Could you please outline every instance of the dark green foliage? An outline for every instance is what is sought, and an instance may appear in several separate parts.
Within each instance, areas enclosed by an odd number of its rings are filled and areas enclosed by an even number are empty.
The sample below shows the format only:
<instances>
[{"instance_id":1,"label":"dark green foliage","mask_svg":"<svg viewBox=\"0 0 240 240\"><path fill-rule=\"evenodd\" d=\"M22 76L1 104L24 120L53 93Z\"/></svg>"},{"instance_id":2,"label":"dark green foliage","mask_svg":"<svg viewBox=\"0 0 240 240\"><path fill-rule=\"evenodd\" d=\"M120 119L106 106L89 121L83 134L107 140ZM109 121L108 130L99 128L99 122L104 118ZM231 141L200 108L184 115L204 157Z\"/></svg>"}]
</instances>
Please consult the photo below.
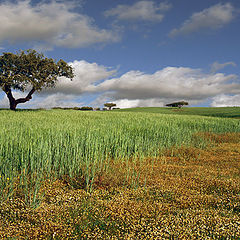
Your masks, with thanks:
<instances>
[{"instance_id":1,"label":"dark green foliage","mask_svg":"<svg viewBox=\"0 0 240 240\"><path fill-rule=\"evenodd\" d=\"M171 107L176 107L180 108L184 106L185 105L189 105L188 102L182 101L178 102L176 102L168 104L166 104L166 106Z\"/></svg>"},{"instance_id":2,"label":"dark green foliage","mask_svg":"<svg viewBox=\"0 0 240 240\"><path fill-rule=\"evenodd\" d=\"M64 109L60 107L53 107L52 109L56 110L60 109Z\"/></svg>"},{"instance_id":3,"label":"dark green foliage","mask_svg":"<svg viewBox=\"0 0 240 240\"><path fill-rule=\"evenodd\" d=\"M20 103L24 103L28 101L32 98L32 94L36 91L40 91L44 88L54 87L59 77L66 77L72 79L74 76L72 67L68 65L65 61L61 60L55 62L52 58L48 58L34 50L30 49L26 51L21 51L15 54L13 53L3 53L0 57L0 86L7 95L10 102L10 109L15 110L17 105ZM16 90L25 91L29 91L28 95L24 98L15 99L12 94L12 89Z\"/></svg>"},{"instance_id":4,"label":"dark green foliage","mask_svg":"<svg viewBox=\"0 0 240 240\"><path fill-rule=\"evenodd\" d=\"M65 108L61 107L54 107L51 109L56 110L82 110L78 107L72 107L74 108L68 107L63 107Z\"/></svg>"},{"instance_id":5,"label":"dark green foliage","mask_svg":"<svg viewBox=\"0 0 240 240\"><path fill-rule=\"evenodd\" d=\"M116 104L114 103L105 103L104 106L108 108L110 111L111 109L111 108L116 106Z\"/></svg>"},{"instance_id":6,"label":"dark green foliage","mask_svg":"<svg viewBox=\"0 0 240 240\"><path fill-rule=\"evenodd\" d=\"M92 111L94 109L92 107L84 106L85 107L81 107L80 110L87 111Z\"/></svg>"}]
</instances>

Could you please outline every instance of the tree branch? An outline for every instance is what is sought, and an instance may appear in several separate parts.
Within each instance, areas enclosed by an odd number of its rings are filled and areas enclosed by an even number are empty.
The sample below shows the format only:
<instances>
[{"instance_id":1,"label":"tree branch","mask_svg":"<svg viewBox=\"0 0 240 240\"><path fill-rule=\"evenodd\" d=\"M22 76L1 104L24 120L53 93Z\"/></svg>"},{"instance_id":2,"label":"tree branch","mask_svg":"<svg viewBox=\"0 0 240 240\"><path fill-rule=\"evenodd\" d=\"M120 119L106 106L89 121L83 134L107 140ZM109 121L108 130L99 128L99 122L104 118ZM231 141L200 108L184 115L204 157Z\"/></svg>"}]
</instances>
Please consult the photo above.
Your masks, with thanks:
<instances>
[{"instance_id":1,"label":"tree branch","mask_svg":"<svg viewBox=\"0 0 240 240\"><path fill-rule=\"evenodd\" d=\"M32 95L35 91L35 90L34 86L25 98L20 98L16 100L16 102L17 104L22 103L24 103L30 100L31 98L32 100Z\"/></svg>"}]
</instances>

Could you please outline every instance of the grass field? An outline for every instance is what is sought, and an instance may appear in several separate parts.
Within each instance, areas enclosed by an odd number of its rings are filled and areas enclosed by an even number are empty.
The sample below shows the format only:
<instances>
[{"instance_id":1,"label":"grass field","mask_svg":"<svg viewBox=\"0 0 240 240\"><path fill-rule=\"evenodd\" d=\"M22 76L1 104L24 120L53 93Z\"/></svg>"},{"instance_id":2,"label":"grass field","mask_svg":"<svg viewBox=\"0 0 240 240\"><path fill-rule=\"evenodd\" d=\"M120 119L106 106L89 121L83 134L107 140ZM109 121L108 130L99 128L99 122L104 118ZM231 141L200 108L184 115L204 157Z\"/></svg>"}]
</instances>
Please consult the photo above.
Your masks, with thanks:
<instances>
[{"instance_id":1,"label":"grass field","mask_svg":"<svg viewBox=\"0 0 240 240\"><path fill-rule=\"evenodd\" d=\"M234 118L240 118L240 107L213 107L209 108L207 107L184 107L180 109L178 108L155 107L154 107L141 107L137 108L135 108L121 109L116 111L127 112L141 112L156 113L167 114L186 115L190 115L209 116L215 117Z\"/></svg>"},{"instance_id":2,"label":"grass field","mask_svg":"<svg viewBox=\"0 0 240 240\"><path fill-rule=\"evenodd\" d=\"M107 112L86 112L70 110L9 111L0 110L0 239L51 239L217 239L240 239L240 131L239 108L186 108L182 109L152 108L138 108Z\"/></svg>"}]
</instances>

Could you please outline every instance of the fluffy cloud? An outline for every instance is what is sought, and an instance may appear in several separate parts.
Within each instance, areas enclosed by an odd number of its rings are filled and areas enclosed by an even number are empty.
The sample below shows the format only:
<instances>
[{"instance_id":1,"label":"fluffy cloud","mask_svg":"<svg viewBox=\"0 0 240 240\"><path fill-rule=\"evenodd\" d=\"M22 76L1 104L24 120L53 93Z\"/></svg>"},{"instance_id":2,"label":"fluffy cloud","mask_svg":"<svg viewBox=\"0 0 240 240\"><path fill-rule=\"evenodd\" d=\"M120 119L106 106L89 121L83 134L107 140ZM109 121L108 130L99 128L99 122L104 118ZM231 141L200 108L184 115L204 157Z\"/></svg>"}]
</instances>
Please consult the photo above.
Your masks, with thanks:
<instances>
[{"instance_id":1,"label":"fluffy cloud","mask_svg":"<svg viewBox=\"0 0 240 240\"><path fill-rule=\"evenodd\" d=\"M74 62L70 63L69 64L73 67L75 76L72 82L68 79L64 77L59 78L59 81L55 88L46 89L41 94L60 93L74 95L79 95L88 92L95 91L95 85L101 81L107 79L112 76L116 73L116 70L111 70L110 68L100 65L96 63L89 63L83 60L79 61L75 60Z\"/></svg>"},{"instance_id":2,"label":"fluffy cloud","mask_svg":"<svg viewBox=\"0 0 240 240\"><path fill-rule=\"evenodd\" d=\"M165 2L164 2L157 4L155 2L151 1L139 1L132 5L119 5L115 8L109 10L105 12L105 16L108 17L112 16L117 18L119 20L131 20L136 21L140 20L149 21L162 21L162 20L164 16L164 12L171 8L171 5Z\"/></svg>"},{"instance_id":3,"label":"fluffy cloud","mask_svg":"<svg viewBox=\"0 0 240 240\"><path fill-rule=\"evenodd\" d=\"M214 62L211 66L211 72L214 73L221 69L225 68L227 66L231 65L232 66L236 66L236 63L232 62L228 62L221 64L217 62Z\"/></svg>"},{"instance_id":4,"label":"fluffy cloud","mask_svg":"<svg viewBox=\"0 0 240 240\"><path fill-rule=\"evenodd\" d=\"M122 108L132 108L141 106L142 107L162 107L164 106L164 102L159 99L144 99L146 100L138 99L132 100L126 99L116 100L115 102L117 106L117 107Z\"/></svg>"},{"instance_id":5,"label":"fluffy cloud","mask_svg":"<svg viewBox=\"0 0 240 240\"><path fill-rule=\"evenodd\" d=\"M227 107L236 106L240 106L240 94L232 95L220 94L222 95L219 95L213 98L213 102L211 104L212 107Z\"/></svg>"},{"instance_id":6,"label":"fluffy cloud","mask_svg":"<svg viewBox=\"0 0 240 240\"><path fill-rule=\"evenodd\" d=\"M38 96L33 102L29 102L29 106L30 105L35 108L44 108L63 107L73 107L80 106L83 104L77 100L75 95L59 93L55 93L55 94L48 95L48 96L43 98Z\"/></svg>"},{"instance_id":7,"label":"fluffy cloud","mask_svg":"<svg viewBox=\"0 0 240 240\"><path fill-rule=\"evenodd\" d=\"M233 20L235 13L234 7L233 7L231 3L226 3L224 4L217 4L200 12L194 13L189 19L184 22L180 28L172 30L169 35L172 37L182 34L188 34L193 32L197 32L201 30L208 29L217 29L229 23Z\"/></svg>"},{"instance_id":8,"label":"fluffy cloud","mask_svg":"<svg viewBox=\"0 0 240 240\"><path fill-rule=\"evenodd\" d=\"M1 34L0 37L0 42L7 41L11 43L18 42L16 41L32 42L39 45L49 46L76 47L83 47L92 44L109 42L118 40L118 35L110 30L102 29L97 28L94 24L94 20L89 17L73 11L75 7L73 3L69 2L66 3L53 0L49 3L43 2L33 5L30 0L26 0L22 1L17 1L13 3L7 1L0 4L0 29Z\"/></svg>"},{"instance_id":9,"label":"fluffy cloud","mask_svg":"<svg viewBox=\"0 0 240 240\"><path fill-rule=\"evenodd\" d=\"M105 92L110 91L115 100L126 99L132 100L139 99L157 99L161 98L168 99L176 99L197 100L201 100L224 93L235 93L240 91L240 84L231 81L237 76L233 75L225 75L221 73L213 74L205 74L197 69L178 67L167 67L152 74L148 74L138 71L131 71L126 73L119 78L115 78L104 81L95 87L95 91L100 91Z\"/></svg>"}]
</instances>

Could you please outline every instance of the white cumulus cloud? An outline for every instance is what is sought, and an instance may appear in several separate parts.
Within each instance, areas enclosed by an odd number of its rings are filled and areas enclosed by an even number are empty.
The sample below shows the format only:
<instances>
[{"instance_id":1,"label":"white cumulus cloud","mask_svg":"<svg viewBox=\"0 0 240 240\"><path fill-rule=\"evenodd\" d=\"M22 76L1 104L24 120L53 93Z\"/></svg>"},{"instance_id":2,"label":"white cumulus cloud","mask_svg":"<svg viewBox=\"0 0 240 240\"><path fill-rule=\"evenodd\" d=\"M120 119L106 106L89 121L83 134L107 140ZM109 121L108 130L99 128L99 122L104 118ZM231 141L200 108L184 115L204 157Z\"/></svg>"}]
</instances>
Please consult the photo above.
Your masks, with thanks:
<instances>
[{"instance_id":1,"label":"white cumulus cloud","mask_svg":"<svg viewBox=\"0 0 240 240\"><path fill-rule=\"evenodd\" d=\"M215 96L224 93L235 93L240 91L240 84L232 81L237 77L234 75L226 75L222 73L210 74L204 74L199 69L195 69L180 67L167 67L152 74L148 74L138 71L131 71L124 74L120 77L107 80L95 87L95 91L110 91L116 100L123 99L149 99L156 98L175 99L198 100L202 100L206 98Z\"/></svg>"},{"instance_id":2,"label":"white cumulus cloud","mask_svg":"<svg viewBox=\"0 0 240 240\"><path fill-rule=\"evenodd\" d=\"M232 95L220 94L222 95L218 95L213 98L213 102L211 104L212 107L227 107L240 106L240 94Z\"/></svg>"},{"instance_id":3,"label":"white cumulus cloud","mask_svg":"<svg viewBox=\"0 0 240 240\"><path fill-rule=\"evenodd\" d=\"M55 46L70 47L68 48L79 47L83 47L97 43L103 43L116 41L120 38L117 33L110 30L100 29L95 25L93 19L85 15L75 12L74 11L75 6L71 1L67 2L63 2L54 0L48 3L45 0L34 5L30 0L24 0L22 1L11 2L7 1L0 3L0 42L6 41L13 43L21 41L31 43L49 48Z\"/></svg>"},{"instance_id":4,"label":"white cumulus cloud","mask_svg":"<svg viewBox=\"0 0 240 240\"><path fill-rule=\"evenodd\" d=\"M148 21L162 21L162 20L164 16L164 12L171 8L171 6L169 3L165 2L158 3L158 4L153 1L139 1L131 5L119 5L116 7L112 9L105 11L105 16L108 17L115 17L119 20L128 20L137 21L141 20Z\"/></svg>"},{"instance_id":5,"label":"white cumulus cloud","mask_svg":"<svg viewBox=\"0 0 240 240\"><path fill-rule=\"evenodd\" d=\"M164 106L164 102L159 99L143 99L145 100L139 99L132 100L126 99L116 100L115 102L117 106L117 107L122 108L126 108L143 107L162 107Z\"/></svg>"},{"instance_id":6,"label":"white cumulus cloud","mask_svg":"<svg viewBox=\"0 0 240 240\"><path fill-rule=\"evenodd\" d=\"M75 75L72 81L64 77L59 78L59 80L55 88L46 89L41 93L45 94L54 93L59 93L75 95L79 95L88 92L95 91L95 85L100 81L102 81L108 79L108 78L113 76L116 72L116 71L102 65L100 65L96 63L89 63L83 60L78 61L76 60L71 63L68 64L73 67L74 71L74 75Z\"/></svg>"},{"instance_id":7,"label":"white cumulus cloud","mask_svg":"<svg viewBox=\"0 0 240 240\"><path fill-rule=\"evenodd\" d=\"M59 93L53 93L55 94L51 94L45 97L38 96L33 102L30 102L28 103L29 105L34 107L35 108L44 108L63 107L78 107L82 105L82 103L77 100L75 95Z\"/></svg>"},{"instance_id":8,"label":"white cumulus cloud","mask_svg":"<svg viewBox=\"0 0 240 240\"><path fill-rule=\"evenodd\" d=\"M219 3L211 7L195 13L178 28L173 29L170 33L169 36L174 37L177 35L184 34L182 35L187 34L207 29L216 29L220 28L229 23L234 19L235 15L235 10L231 3L227 3L223 4Z\"/></svg>"}]
</instances>

